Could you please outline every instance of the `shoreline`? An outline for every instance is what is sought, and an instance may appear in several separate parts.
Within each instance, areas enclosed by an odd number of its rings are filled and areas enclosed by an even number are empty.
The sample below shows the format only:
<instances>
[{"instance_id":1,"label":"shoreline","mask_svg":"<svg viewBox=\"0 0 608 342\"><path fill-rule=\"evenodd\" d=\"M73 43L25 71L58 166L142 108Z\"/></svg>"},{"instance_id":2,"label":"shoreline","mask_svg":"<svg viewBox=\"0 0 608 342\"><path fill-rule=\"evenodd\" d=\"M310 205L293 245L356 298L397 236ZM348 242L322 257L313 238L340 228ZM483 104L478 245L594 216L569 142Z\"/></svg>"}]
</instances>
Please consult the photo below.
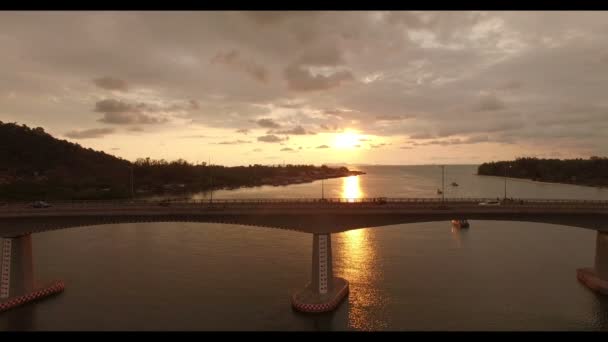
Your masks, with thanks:
<instances>
[{"instance_id":1,"label":"shoreline","mask_svg":"<svg viewBox=\"0 0 608 342\"><path fill-rule=\"evenodd\" d=\"M367 173L360 171L348 171L348 174L338 175L328 175L324 177L321 177L304 181L299 181L289 180L278 182L269 182L252 185L245 185L230 187L224 186L205 189L198 189L190 191L174 192L161 192L155 193L151 192L138 196L134 196L135 199L164 196L181 195L191 195L199 193L207 193L212 191L231 190L235 190L268 186L277 187L282 187L300 184L307 184L322 180L348 177L355 176L364 175Z\"/></svg>"},{"instance_id":2,"label":"shoreline","mask_svg":"<svg viewBox=\"0 0 608 342\"><path fill-rule=\"evenodd\" d=\"M508 177L507 178L507 179L512 180L516 180L524 182L535 183L547 184L558 185L568 185L586 187L591 188L595 188L599 190L604 190L608 189L608 187L601 186L597 185L592 185L573 183L552 182L544 181L540 181L534 180L530 178ZM504 176L497 175L493 175L477 174L477 173L473 175L487 177L493 177L500 178L504 179Z\"/></svg>"}]
</instances>

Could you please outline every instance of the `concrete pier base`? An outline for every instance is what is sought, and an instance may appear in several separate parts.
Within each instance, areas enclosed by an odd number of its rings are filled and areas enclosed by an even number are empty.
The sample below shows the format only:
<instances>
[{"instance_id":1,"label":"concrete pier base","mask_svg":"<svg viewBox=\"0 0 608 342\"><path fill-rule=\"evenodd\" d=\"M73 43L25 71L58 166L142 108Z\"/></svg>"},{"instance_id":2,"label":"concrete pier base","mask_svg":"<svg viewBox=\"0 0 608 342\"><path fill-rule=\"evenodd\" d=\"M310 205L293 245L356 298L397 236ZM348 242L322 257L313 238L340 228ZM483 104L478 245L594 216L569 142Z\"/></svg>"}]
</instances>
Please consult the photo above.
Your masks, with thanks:
<instances>
[{"instance_id":1,"label":"concrete pier base","mask_svg":"<svg viewBox=\"0 0 608 342\"><path fill-rule=\"evenodd\" d=\"M336 309L349 292L349 285L348 281L342 278L333 276L333 268L331 242L331 234L314 234L313 239L312 280L306 287L292 294L291 299L293 308L302 312L314 313L327 312Z\"/></svg>"},{"instance_id":2,"label":"concrete pier base","mask_svg":"<svg viewBox=\"0 0 608 342\"><path fill-rule=\"evenodd\" d=\"M6 300L0 302L0 313L26 304L32 302L36 301L55 294L62 292L65 288L65 284L61 281L57 281L52 283L45 286L40 287L29 293L19 296L11 297Z\"/></svg>"},{"instance_id":3,"label":"concrete pier base","mask_svg":"<svg viewBox=\"0 0 608 342\"><path fill-rule=\"evenodd\" d=\"M598 231L596 239L596 251L594 268L583 268L577 269L577 279L582 283L592 290L603 295L608 295L608 232L604 232Z\"/></svg>"},{"instance_id":4,"label":"concrete pier base","mask_svg":"<svg viewBox=\"0 0 608 342\"><path fill-rule=\"evenodd\" d=\"M2 249L0 269L0 312L58 293L64 290L65 286L62 281L57 281L42 285L35 283L33 259L31 234L15 237L2 239L1 244Z\"/></svg>"}]
</instances>

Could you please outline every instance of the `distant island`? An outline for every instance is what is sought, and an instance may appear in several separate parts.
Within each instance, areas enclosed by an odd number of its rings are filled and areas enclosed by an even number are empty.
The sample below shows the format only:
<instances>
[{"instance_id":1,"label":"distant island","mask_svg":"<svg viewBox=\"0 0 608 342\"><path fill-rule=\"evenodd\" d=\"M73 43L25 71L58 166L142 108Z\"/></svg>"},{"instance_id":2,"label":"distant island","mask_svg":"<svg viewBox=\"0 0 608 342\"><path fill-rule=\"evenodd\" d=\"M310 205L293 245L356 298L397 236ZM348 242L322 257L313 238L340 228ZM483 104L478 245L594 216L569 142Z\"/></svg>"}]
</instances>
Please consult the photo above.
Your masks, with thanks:
<instances>
[{"instance_id":1,"label":"distant island","mask_svg":"<svg viewBox=\"0 0 608 342\"><path fill-rule=\"evenodd\" d=\"M608 158L595 156L588 159L564 159L566 160L554 159L519 158L514 161L503 161L484 163L478 166L478 175L498 176L516 178L529 179L534 181L560 183L588 186L601 187L608 187Z\"/></svg>"},{"instance_id":2,"label":"distant island","mask_svg":"<svg viewBox=\"0 0 608 342\"><path fill-rule=\"evenodd\" d=\"M59 200L112 199L129 198L133 194L137 196L144 196L180 193L184 194L208 190L271 185L277 186L308 182L323 179L365 174L359 171L352 171L345 167L335 167L307 165L287 165L267 166L258 164L245 166L227 167L218 165L192 164L184 160L169 161L140 158L133 163L129 161L66 141L57 139L45 132L43 128L31 128L13 123L0 122L0 201L21 200Z\"/></svg>"}]
</instances>

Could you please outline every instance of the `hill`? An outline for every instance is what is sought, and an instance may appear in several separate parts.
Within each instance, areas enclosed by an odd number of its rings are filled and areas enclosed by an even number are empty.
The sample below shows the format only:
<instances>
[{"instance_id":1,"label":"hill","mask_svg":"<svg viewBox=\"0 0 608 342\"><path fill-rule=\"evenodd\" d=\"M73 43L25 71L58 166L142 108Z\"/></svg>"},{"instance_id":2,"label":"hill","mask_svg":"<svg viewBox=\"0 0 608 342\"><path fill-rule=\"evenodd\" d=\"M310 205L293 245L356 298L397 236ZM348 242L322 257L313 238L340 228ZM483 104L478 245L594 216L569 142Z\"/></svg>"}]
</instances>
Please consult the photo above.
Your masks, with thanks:
<instances>
[{"instance_id":1,"label":"hill","mask_svg":"<svg viewBox=\"0 0 608 342\"><path fill-rule=\"evenodd\" d=\"M319 179L341 177L360 174L363 172L350 171L345 167L331 168L324 165L320 167L309 165L293 165L273 166L255 165L228 167L203 163L194 165L184 160L167 161L142 158L133 163L129 161L66 141L54 138L40 127L30 128L24 125L0 122L0 201L5 200L64 199L68 200L89 199L106 199L125 198L138 194L143 196L155 194L198 192L212 189L267 185L284 185L309 182Z\"/></svg>"},{"instance_id":2,"label":"hill","mask_svg":"<svg viewBox=\"0 0 608 342\"><path fill-rule=\"evenodd\" d=\"M530 179L536 181L550 182L603 187L608 186L608 158L604 157L592 157L589 159L548 159L526 158L519 158L514 161L503 161L479 164L478 171L478 175L505 176L506 169L508 177Z\"/></svg>"}]
</instances>

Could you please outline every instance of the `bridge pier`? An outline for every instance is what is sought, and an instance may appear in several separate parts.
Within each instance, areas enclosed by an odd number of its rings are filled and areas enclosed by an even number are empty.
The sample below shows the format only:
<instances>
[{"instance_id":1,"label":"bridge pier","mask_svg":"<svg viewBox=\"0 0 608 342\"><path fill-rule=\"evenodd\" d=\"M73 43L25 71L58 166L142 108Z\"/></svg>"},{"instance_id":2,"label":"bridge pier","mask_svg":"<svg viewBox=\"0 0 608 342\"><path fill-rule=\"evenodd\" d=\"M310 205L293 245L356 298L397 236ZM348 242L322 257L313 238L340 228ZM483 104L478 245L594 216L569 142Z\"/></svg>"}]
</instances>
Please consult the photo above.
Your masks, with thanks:
<instances>
[{"instance_id":1,"label":"bridge pier","mask_svg":"<svg viewBox=\"0 0 608 342\"><path fill-rule=\"evenodd\" d=\"M336 309L349 292L349 282L342 278L333 276L333 267L331 241L331 234L313 234L312 273L312 281L304 288L293 294L291 298L293 308L302 312L314 313L327 312Z\"/></svg>"},{"instance_id":2,"label":"bridge pier","mask_svg":"<svg viewBox=\"0 0 608 342\"><path fill-rule=\"evenodd\" d=\"M33 259L31 234L26 234L21 236L2 239L2 255L0 269L0 312L8 310L39 299L60 292L65 288L63 282L58 281L42 286L37 286L35 281Z\"/></svg>"},{"instance_id":3,"label":"bridge pier","mask_svg":"<svg viewBox=\"0 0 608 342\"><path fill-rule=\"evenodd\" d=\"M596 242L596 251L594 268L582 268L577 270L577 276L578 280L591 289L601 294L608 295L608 232L597 231Z\"/></svg>"}]
</instances>

